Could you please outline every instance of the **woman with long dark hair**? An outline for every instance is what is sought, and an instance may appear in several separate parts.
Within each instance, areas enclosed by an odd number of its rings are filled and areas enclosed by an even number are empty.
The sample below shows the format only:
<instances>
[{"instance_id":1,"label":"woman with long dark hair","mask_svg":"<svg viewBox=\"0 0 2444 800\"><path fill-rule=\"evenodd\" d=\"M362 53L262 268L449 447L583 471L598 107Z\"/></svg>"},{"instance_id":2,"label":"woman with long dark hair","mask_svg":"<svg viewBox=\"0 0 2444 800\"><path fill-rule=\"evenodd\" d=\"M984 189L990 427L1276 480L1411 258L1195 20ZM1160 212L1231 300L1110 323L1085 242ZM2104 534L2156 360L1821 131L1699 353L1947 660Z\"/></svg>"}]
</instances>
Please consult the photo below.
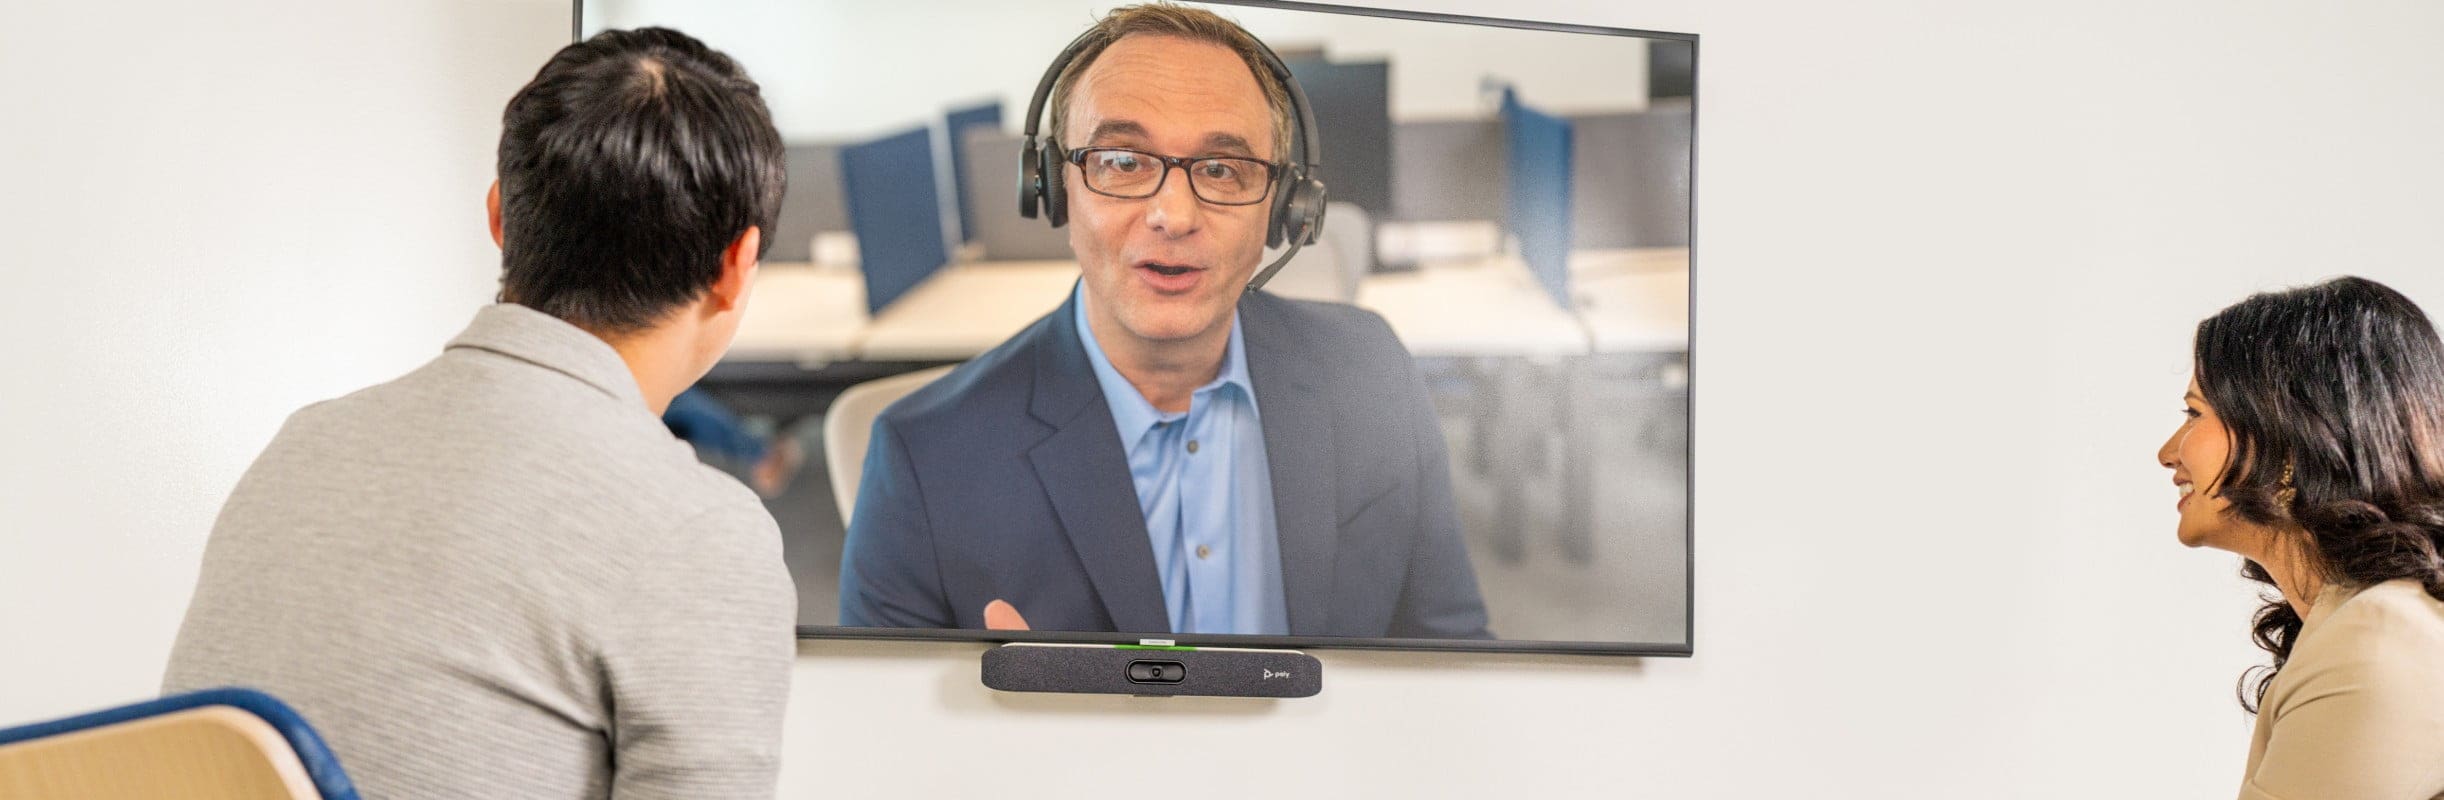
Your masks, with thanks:
<instances>
[{"instance_id":1,"label":"woman with long dark hair","mask_svg":"<svg viewBox=\"0 0 2444 800\"><path fill-rule=\"evenodd\" d=\"M2184 400L2187 419L2158 452L2180 492L2178 537L2185 545L2217 547L2246 557L2243 573L2278 590L2255 616L2255 640L2272 655L2272 666L2243 677L2240 702L2257 717L2241 798L2430 800L2444 797L2444 348L2425 315L2400 293L2372 281L2348 277L2287 291L2254 295L2201 322L2196 332L2193 379Z\"/></svg>"}]
</instances>

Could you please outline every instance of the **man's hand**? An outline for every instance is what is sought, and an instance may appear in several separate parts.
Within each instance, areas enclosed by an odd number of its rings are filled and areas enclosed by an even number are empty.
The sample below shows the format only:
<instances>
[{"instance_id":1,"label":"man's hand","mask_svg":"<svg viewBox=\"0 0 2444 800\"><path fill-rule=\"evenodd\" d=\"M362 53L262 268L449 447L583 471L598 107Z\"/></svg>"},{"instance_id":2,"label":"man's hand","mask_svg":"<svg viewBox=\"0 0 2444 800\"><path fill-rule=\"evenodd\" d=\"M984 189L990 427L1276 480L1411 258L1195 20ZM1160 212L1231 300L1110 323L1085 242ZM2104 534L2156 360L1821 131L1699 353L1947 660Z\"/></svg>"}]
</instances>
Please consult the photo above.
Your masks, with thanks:
<instances>
[{"instance_id":1,"label":"man's hand","mask_svg":"<svg viewBox=\"0 0 2444 800\"><path fill-rule=\"evenodd\" d=\"M985 626L989 630L1030 630L1029 626L1021 614L1007 601L1000 599L994 599L984 609Z\"/></svg>"}]
</instances>

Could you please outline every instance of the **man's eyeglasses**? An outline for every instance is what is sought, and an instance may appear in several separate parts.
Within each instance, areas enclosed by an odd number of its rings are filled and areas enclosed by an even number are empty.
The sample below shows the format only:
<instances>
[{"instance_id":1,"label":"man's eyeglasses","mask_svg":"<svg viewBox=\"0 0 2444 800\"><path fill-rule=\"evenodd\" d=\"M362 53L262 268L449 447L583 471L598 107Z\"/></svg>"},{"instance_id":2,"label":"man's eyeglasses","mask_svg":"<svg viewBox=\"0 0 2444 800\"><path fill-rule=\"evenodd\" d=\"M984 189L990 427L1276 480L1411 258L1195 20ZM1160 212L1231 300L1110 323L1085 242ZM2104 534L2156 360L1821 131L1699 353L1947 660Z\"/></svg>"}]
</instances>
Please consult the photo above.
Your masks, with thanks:
<instances>
[{"instance_id":1,"label":"man's eyeglasses","mask_svg":"<svg viewBox=\"0 0 2444 800\"><path fill-rule=\"evenodd\" d=\"M1173 167L1185 171L1193 194L1200 200L1219 205L1250 205L1263 201L1270 191L1277 168L1274 164L1257 159L1225 156L1190 158L1165 156L1127 148L1093 147L1069 151L1067 161L1080 169L1085 187L1097 193L1117 198L1140 199L1158 194Z\"/></svg>"}]
</instances>

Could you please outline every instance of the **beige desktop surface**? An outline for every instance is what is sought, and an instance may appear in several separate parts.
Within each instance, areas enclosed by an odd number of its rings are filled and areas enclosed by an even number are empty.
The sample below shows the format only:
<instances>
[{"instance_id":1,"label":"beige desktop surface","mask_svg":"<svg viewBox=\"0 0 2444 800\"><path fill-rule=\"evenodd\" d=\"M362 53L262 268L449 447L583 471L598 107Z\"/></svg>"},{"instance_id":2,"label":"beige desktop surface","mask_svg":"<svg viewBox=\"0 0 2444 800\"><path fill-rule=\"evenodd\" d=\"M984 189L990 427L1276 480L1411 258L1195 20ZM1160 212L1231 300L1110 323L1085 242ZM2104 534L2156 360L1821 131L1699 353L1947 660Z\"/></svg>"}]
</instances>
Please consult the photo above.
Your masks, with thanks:
<instances>
[{"instance_id":1,"label":"beige desktop surface","mask_svg":"<svg viewBox=\"0 0 2444 800\"><path fill-rule=\"evenodd\" d=\"M1425 264L1412 271L1370 274L1361 281L1355 303L1383 316L1413 355L1421 357L1483 356L1556 357L1586 354L1590 348L1585 331L1569 312L1558 305L1516 257L1499 256Z\"/></svg>"},{"instance_id":2,"label":"beige desktop surface","mask_svg":"<svg viewBox=\"0 0 2444 800\"><path fill-rule=\"evenodd\" d=\"M982 262L948 265L896 300L869 324L859 350L862 358L872 361L943 361L968 359L1000 344L1064 302L1080 271L1076 263L1064 260L1040 261Z\"/></svg>"},{"instance_id":3,"label":"beige desktop surface","mask_svg":"<svg viewBox=\"0 0 2444 800\"><path fill-rule=\"evenodd\" d=\"M1571 254L1572 298L1596 353L1664 353L1687 352L1689 345L1690 271L1687 248L1652 248L1582 251Z\"/></svg>"},{"instance_id":4,"label":"beige desktop surface","mask_svg":"<svg viewBox=\"0 0 2444 800\"><path fill-rule=\"evenodd\" d=\"M862 274L852 267L824 266L800 263L766 263L759 269L755 285L726 359L741 361L791 361L814 365L856 357L858 342L869 322Z\"/></svg>"}]
</instances>

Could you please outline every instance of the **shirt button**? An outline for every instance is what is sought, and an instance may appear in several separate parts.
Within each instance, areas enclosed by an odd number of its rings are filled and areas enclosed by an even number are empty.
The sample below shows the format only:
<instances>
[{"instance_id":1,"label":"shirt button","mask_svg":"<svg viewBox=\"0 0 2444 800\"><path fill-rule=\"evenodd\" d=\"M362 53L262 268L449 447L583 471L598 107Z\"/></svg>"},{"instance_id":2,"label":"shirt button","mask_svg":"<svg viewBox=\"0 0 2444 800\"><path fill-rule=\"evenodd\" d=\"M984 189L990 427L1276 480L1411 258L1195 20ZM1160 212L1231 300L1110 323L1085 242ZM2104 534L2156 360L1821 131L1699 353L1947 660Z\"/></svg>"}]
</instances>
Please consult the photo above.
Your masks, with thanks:
<instances>
[{"instance_id":1,"label":"shirt button","mask_svg":"<svg viewBox=\"0 0 2444 800\"><path fill-rule=\"evenodd\" d=\"M1189 440L1186 444L1187 453L1194 454L1199 450L1199 443L1195 440Z\"/></svg>"},{"instance_id":2,"label":"shirt button","mask_svg":"<svg viewBox=\"0 0 2444 800\"><path fill-rule=\"evenodd\" d=\"M1196 549L1196 555L1201 560L1209 558L1211 554L1211 547L1204 545L1199 545Z\"/></svg>"}]
</instances>

